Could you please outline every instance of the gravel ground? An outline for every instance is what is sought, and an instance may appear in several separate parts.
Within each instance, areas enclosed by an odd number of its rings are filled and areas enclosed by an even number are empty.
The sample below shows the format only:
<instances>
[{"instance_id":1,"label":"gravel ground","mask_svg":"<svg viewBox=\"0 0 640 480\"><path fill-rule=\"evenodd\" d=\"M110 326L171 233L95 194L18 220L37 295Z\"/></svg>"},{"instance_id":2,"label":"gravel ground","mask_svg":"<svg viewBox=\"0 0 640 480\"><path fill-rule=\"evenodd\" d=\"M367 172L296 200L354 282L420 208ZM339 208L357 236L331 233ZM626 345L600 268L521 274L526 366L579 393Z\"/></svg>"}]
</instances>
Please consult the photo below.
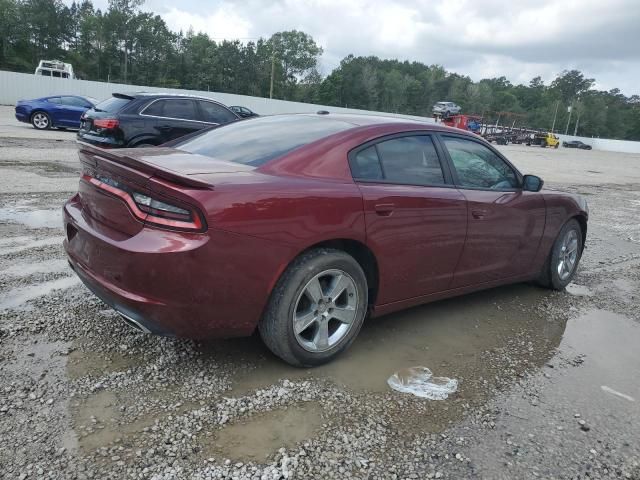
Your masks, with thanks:
<instances>
[{"instance_id":1,"label":"gravel ground","mask_svg":"<svg viewBox=\"0 0 640 480\"><path fill-rule=\"evenodd\" d=\"M0 377L0 478L101 478L196 479L219 478L394 478L619 478L640 479L640 325L640 158L621 154L505 147L506 154L526 172L541 174L551 186L587 194L592 214L587 249L575 282L564 292L552 292L522 283L420 307L368 322L351 350L335 363L312 370L293 369L272 357L256 337L204 343L146 336L131 330L78 282L63 260L60 206L76 188L78 164L72 132L37 132L12 120L10 109L0 109ZM385 380L398 369L419 365L459 381L459 390L444 401L430 401L389 390Z\"/></svg>"}]
</instances>

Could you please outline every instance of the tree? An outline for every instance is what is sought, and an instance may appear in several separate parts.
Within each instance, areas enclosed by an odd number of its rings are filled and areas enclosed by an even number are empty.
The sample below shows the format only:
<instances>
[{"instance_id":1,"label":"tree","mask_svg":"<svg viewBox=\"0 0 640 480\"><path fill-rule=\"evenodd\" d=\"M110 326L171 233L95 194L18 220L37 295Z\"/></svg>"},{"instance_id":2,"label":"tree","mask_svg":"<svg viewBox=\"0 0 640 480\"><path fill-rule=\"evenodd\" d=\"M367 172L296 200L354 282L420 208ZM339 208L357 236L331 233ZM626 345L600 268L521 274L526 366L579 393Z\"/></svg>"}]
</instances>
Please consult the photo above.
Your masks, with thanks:
<instances>
[{"instance_id":1,"label":"tree","mask_svg":"<svg viewBox=\"0 0 640 480\"><path fill-rule=\"evenodd\" d=\"M296 30L274 33L269 40L272 58L272 83L275 83L276 71L276 61L279 68L280 77L282 81L284 97L291 93L292 88L301 76L303 76L311 70L317 67L318 59L322 52L322 48L318 46L310 35Z\"/></svg>"}]
</instances>

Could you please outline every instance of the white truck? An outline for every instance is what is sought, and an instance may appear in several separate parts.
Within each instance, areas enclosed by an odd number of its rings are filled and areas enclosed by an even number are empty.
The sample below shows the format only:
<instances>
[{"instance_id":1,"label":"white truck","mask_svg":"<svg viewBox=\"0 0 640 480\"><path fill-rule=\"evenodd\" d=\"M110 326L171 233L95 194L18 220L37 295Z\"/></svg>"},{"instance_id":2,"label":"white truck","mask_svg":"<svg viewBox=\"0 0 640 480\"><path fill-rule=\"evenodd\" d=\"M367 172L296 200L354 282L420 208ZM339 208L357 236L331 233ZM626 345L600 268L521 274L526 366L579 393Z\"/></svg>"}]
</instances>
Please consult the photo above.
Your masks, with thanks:
<instances>
[{"instance_id":1,"label":"white truck","mask_svg":"<svg viewBox=\"0 0 640 480\"><path fill-rule=\"evenodd\" d=\"M75 78L72 65L58 60L41 60L38 65L35 71L35 75L39 75L44 76L60 78L68 78L73 79Z\"/></svg>"}]
</instances>

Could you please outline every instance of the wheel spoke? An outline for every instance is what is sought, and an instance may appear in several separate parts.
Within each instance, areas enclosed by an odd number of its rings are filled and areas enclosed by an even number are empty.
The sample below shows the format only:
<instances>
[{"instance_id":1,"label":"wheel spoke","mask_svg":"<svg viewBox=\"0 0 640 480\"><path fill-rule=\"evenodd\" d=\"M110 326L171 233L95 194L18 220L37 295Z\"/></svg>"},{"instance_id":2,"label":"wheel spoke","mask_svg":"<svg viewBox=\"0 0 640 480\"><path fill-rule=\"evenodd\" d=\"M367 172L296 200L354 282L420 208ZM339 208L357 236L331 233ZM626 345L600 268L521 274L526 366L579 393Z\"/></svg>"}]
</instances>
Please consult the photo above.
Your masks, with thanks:
<instances>
[{"instance_id":1,"label":"wheel spoke","mask_svg":"<svg viewBox=\"0 0 640 480\"><path fill-rule=\"evenodd\" d=\"M303 332L316 321L316 317L314 311L312 310L308 312L303 314L297 314L295 318L294 328L297 335Z\"/></svg>"},{"instance_id":2,"label":"wheel spoke","mask_svg":"<svg viewBox=\"0 0 640 480\"><path fill-rule=\"evenodd\" d=\"M329 292L328 291L328 296L334 301L351 285L351 281L344 275L339 275L335 277Z\"/></svg>"},{"instance_id":3,"label":"wheel spoke","mask_svg":"<svg viewBox=\"0 0 640 480\"><path fill-rule=\"evenodd\" d=\"M318 278L314 278L307 286L305 292L310 299L315 303L317 303L323 298L323 294L321 286L319 282Z\"/></svg>"},{"instance_id":4,"label":"wheel spoke","mask_svg":"<svg viewBox=\"0 0 640 480\"><path fill-rule=\"evenodd\" d=\"M330 314L331 318L335 319L345 324L350 324L354 320L356 311L354 307L349 306L345 307L334 307Z\"/></svg>"},{"instance_id":5,"label":"wheel spoke","mask_svg":"<svg viewBox=\"0 0 640 480\"><path fill-rule=\"evenodd\" d=\"M318 328L315 336L313 342L318 349L326 349L329 345L329 340L328 321L319 321L318 324Z\"/></svg>"}]
</instances>

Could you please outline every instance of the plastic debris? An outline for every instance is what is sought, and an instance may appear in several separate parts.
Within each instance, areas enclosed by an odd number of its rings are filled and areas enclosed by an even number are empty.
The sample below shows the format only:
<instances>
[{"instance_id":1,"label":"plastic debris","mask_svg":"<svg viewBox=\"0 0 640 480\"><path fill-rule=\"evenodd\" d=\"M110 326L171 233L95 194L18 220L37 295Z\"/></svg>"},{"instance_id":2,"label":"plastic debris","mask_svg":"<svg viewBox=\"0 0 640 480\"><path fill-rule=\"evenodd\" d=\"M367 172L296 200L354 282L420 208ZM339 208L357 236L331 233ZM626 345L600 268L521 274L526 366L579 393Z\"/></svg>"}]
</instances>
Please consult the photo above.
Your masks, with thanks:
<instances>
[{"instance_id":1,"label":"plastic debris","mask_svg":"<svg viewBox=\"0 0 640 480\"><path fill-rule=\"evenodd\" d=\"M404 393L409 393L419 397L434 400L444 400L451 394L457 391L458 381L447 377L434 377L430 369L421 366L417 366L404 369L397 372L388 378L387 382L390 387L395 390Z\"/></svg>"}]
</instances>

